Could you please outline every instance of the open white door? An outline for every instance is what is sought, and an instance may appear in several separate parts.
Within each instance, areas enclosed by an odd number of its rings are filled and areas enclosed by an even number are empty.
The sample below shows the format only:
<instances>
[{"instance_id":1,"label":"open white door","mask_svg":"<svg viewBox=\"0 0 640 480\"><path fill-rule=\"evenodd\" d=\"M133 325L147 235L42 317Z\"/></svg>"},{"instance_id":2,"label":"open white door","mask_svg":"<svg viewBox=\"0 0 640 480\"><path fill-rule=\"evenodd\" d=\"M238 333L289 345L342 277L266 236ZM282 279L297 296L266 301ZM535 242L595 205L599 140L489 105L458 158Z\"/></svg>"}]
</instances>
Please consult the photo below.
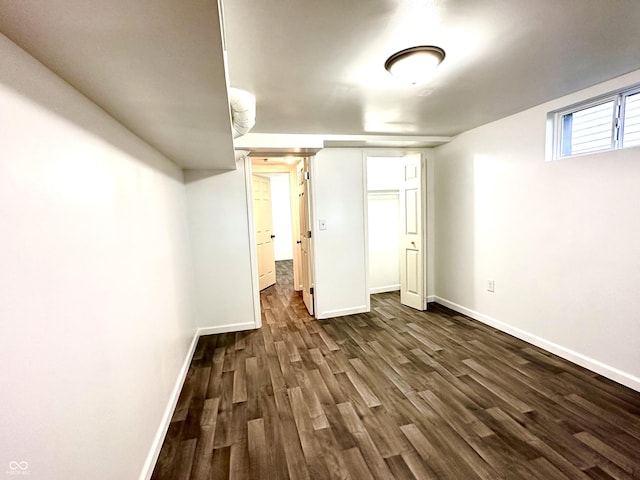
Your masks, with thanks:
<instances>
[{"instance_id":1,"label":"open white door","mask_svg":"<svg viewBox=\"0 0 640 480\"><path fill-rule=\"evenodd\" d=\"M422 189L421 154L412 154L403 157L403 181L400 188L400 214L401 218L400 245L400 264L401 304L420 310L425 310L424 291L424 268L423 257L424 251L422 217Z\"/></svg>"},{"instance_id":2,"label":"open white door","mask_svg":"<svg viewBox=\"0 0 640 480\"><path fill-rule=\"evenodd\" d=\"M301 236L302 228L300 223L301 217L299 210L300 204L299 180L303 174L304 162L303 160L295 165L289 173L290 177L290 185L291 207L292 221L293 251L294 291L303 291L303 279L301 242Z\"/></svg>"},{"instance_id":3,"label":"open white door","mask_svg":"<svg viewBox=\"0 0 640 480\"><path fill-rule=\"evenodd\" d=\"M305 305L310 315L314 315L313 286L313 275L311 251L311 230L309 190L309 159L305 158L301 168L298 172L298 189L300 224L300 245L301 255L302 285L302 294Z\"/></svg>"},{"instance_id":4,"label":"open white door","mask_svg":"<svg viewBox=\"0 0 640 480\"><path fill-rule=\"evenodd\" d=\"M258 277L259 289L262 290L276 283L275 261L273 241L272 224L272 216L270 178L258 175L252 175L252 184L254 208L254 218L257 248Z\"/></svg>"}]
</instances>

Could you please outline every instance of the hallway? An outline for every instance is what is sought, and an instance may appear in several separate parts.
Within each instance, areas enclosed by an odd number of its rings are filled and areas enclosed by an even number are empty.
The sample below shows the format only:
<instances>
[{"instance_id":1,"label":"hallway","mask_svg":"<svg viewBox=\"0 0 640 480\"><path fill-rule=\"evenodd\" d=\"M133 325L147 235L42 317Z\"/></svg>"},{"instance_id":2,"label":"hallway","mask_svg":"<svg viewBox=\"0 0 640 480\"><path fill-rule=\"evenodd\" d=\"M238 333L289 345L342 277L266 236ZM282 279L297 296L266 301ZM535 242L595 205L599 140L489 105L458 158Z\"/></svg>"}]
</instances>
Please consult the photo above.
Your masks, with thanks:
<instances>
[{"instance_id":1,"label":"hallway","mask_svg":"<svg viewBox=\"0 0 640 480\"><path fill-rule=\"evenodd\" d=\"M372 312L322 321L309 317L300 297L292 288L291 262L277 262L277 284L261 292L263 327L258 330L201 337L152 478L161 479L394 479L575 479L640 478L640 394L505 334L436 305L427 313L400 306L397 292L372 296Z\"/></svg>"}]
</instances>

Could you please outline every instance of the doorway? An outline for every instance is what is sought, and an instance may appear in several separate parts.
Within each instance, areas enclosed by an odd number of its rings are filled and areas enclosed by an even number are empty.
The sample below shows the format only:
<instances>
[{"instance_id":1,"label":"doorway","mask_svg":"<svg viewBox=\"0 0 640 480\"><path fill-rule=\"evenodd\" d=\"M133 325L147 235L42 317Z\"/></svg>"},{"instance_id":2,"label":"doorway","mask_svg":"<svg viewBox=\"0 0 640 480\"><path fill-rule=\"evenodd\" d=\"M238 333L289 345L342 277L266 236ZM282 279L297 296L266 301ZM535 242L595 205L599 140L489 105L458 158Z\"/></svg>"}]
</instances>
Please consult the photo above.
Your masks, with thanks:
<instances>
[{"instance_id":1,"label":"doorway","mask_svg":"<svg viewBox=\"0 0 640 480\"><path fill-rule=\"evenodd\" d=\"M253 191L254 229L257 242L258 257L259 289L261 290L276 282L276 278L268 284L261 281L263 270L273 269L276 277L285 265L292 265L293 289L299 291L310 314L313 314L313 274L311 266L311 250L310 219L308 175L309 159L300 157L276 157L274 158L252 158L251 164L252 178L260 177L269 182L271 207L270 208L272 228L271 234L273 255L268 259L270 263L268 267L263 267L260 255L260 205L256 205L256 200L262 193L255 191L256 180L252 182Z\"/></svg>"},{"instance_id":2,"label":"doorway","mask_svg":"<svg viewBox=\"0 0 640 480\"><path fill-rule=\"evenodd\" d=\"M426 280L425 232L422 155L418 154L408 154L403 156L389 157L366 156L368 270L369 294L396 291L400 291L401 303L419 310L426 309Z\"/></svg>"}]
</instances>

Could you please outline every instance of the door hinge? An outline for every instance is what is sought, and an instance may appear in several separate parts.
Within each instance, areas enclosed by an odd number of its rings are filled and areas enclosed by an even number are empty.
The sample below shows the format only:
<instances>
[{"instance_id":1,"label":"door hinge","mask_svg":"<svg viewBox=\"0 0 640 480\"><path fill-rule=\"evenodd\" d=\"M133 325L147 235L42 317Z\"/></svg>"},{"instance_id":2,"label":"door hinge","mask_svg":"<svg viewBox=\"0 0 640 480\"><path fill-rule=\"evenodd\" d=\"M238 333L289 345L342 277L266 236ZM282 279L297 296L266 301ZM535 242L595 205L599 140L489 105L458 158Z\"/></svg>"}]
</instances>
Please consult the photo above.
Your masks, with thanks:
<instances>
[{"instance_id":1,"label":"door hinge","mask_svg":"<svg viewBox=\"0 0 640 480\"><path fill-rule=\"evenodd\" d=\"M309 231L307 233L307 238L310 238L308 239L312 238L312 233L313 232Z\"/></svg>"},{"instance_id":2,"label":"door hinge","mask_svg":"<svg viewBox=\"0 0 640 480\"><path fill-rule=\"evenodd\" d=\"M310 172L306 171L308 172L304 172L304 176L305 180L310 180Z\"/></svg>"},{"instance_id":3,"label":"door hinge","mask_svg":"<svg viewBox=\"0 0 640 480\"><path fill-rule=\"evenodd\" d=\"M313 295L314 293L314 287L310 287L310 294Z\"/></svg>"}]
</instances>

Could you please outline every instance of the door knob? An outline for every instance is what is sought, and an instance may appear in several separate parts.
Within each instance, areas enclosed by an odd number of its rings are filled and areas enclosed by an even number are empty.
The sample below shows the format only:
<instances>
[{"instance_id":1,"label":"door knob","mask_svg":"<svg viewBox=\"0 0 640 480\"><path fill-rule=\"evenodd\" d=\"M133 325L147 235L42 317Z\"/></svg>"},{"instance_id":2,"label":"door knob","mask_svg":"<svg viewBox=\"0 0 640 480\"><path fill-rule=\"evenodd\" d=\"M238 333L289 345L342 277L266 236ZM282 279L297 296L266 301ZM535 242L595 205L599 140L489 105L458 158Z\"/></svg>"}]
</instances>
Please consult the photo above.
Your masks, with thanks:
<instances>
[{"instance_id":1,"label":"door knob","mask_svg":"<svg viewBox=\"0 0 640 480\"><path fill-rule=\"evenodd\" d=\"M271 235L270 237L271 239L275 238L275 235Z\"/></svg>"},{"instance_id":2,"label":"door knob","mask_svg":"<svg viewBox=\"0 0 640 480\"><path fill-rule=\"evenodd\" d=\"M295 243L300 244L302 243L301 240L296 240L298 241Z\"/></svg>"}]
</instances>

